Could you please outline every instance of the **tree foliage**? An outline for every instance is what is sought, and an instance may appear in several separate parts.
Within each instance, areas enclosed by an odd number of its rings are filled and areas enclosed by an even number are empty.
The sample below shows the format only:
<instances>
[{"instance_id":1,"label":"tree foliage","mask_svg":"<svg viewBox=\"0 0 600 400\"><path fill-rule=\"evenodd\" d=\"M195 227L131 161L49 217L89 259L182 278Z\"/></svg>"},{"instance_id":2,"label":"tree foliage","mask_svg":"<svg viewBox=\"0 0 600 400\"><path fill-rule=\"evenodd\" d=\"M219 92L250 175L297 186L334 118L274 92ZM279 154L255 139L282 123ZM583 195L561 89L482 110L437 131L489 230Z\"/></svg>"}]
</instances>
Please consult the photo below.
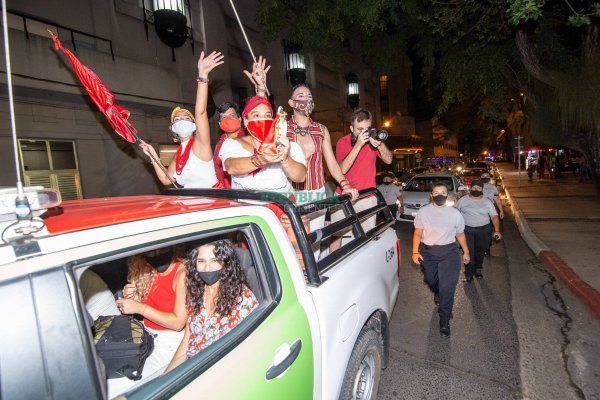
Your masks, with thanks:
<instances>
[{"instance_id":1,"label":"tree foliage","mask_svg":"<svg viewBox=\"0 0 600 400\"><path fill-rule=\"evenodd\" d=\"M600 132L600 1L582 0L325 0L261 0L258 20L270 34L281 34L303 45L306 51L335 60L342 69L350 57L359 57L378 73L391 73L398 67L399 55L403 53L418 59L421 66L421 79L436 106L438 118L451 113L456 106L467 104L473 108L467 123L485 132L494 132L501 124L515 126L513 105L510 100L524 92L522 123L538 141L554 145L563 144L583 151L595 172L600 158L598 139ZM599 177L593 176L600 192Z\"/></svg>"}]
</instances>

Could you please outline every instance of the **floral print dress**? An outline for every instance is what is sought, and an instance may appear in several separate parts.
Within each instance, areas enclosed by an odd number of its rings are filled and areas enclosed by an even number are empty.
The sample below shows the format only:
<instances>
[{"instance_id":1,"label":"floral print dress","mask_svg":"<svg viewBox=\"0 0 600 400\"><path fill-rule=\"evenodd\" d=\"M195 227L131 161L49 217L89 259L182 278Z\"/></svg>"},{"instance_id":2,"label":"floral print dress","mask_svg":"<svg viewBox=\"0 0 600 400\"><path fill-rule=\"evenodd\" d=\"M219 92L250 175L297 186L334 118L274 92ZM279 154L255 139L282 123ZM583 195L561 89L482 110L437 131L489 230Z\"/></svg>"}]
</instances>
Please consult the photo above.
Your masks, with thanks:
<instances>
[{"instance_id":1,"label":"floral print dress","mask_svg":"<svg viewBox=\"0 0 600 400\"><path fill-rule=\"evenodd\" d=\"M188 325L190 332L187 355L188 358L193 357L229 332L235 327L256 308L258 302L250 289L244 286L244 291L236 299L236 304L232 309L229 315L222 316L216 313L207 317L205 306L202 306L197 314L191 314L188 319Z\"/></svg>"}]
</instances>

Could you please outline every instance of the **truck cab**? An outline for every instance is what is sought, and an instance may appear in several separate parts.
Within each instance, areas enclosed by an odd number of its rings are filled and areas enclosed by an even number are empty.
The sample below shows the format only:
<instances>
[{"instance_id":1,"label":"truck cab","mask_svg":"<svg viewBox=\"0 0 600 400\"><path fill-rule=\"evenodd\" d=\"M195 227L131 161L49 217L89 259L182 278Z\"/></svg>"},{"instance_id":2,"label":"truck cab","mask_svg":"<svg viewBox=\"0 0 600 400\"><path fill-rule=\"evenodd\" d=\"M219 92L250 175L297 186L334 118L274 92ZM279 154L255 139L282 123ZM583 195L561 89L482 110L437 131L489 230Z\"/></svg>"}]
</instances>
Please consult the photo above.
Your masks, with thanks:
<instances>
[{"instance_id":1,"label":"truck cab","mask_svg":"<svg viewBox=\"0 0 600 400\"><path fill-rule=\"evenodd\" d=\"M271 193L214 189L168 190L160 195L67 201L44 212L39 219L44 228L34 234L12 237L0 246L0 317L4 327L0 332L0 397L4 399L70 399L119 397L131 399L204 397L214 399L253 398L376 398L380 370L386 366L388 349L388 324L398 293L399 244L392 226L394 221L380 194L374 190L360 192L361 197L377 196L377 206L356 214L348 197L343 196L298 206L283 196ZM93 320L103 311L94 306L99 286L115 300L127 279L128 258L146 252L176 245L184 254L200 242L220 238L233 240L249 288L258 300L258 307L227 335L168 373L144 377L124 393L110 393L102 361L96 352L93 339ZM343 208L347 217L316 232L306 232L301 217L323 208ZM338 250L319 259L315 258L313 249L341 231L352 230L352 238ZM364 232L360 222L373 216L377 218L376 227ZM284 214L289 220L293 233L291 239L281 221Z\"/></svg>"}]
</instances>

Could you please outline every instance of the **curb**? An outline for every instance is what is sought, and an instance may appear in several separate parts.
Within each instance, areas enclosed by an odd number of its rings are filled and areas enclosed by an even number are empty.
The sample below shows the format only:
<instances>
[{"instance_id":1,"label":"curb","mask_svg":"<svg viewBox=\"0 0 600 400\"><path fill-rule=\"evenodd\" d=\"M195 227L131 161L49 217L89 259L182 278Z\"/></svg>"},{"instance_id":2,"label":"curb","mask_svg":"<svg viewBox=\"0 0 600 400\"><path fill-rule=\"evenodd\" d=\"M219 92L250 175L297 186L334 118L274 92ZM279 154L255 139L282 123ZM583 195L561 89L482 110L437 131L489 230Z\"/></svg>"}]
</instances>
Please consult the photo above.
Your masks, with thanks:
<instances>
[{"instance_id":1,"label":"curb","mask_svg":"<svg viewBox=\"0 0 600 400\"><path fill-rule=\"evenodd\" d=\"M545 266L556 277L588 308L596 319L600 322L600 293L580 278L570 266L557 254L553 251L541 240L534 234L516 201L512 199L508 189L504 186L505 195L509 201L515 217L515 221L522 237L529 247ZM502 175L498 172L502 179Z\"/></svg>"}]
</instances>

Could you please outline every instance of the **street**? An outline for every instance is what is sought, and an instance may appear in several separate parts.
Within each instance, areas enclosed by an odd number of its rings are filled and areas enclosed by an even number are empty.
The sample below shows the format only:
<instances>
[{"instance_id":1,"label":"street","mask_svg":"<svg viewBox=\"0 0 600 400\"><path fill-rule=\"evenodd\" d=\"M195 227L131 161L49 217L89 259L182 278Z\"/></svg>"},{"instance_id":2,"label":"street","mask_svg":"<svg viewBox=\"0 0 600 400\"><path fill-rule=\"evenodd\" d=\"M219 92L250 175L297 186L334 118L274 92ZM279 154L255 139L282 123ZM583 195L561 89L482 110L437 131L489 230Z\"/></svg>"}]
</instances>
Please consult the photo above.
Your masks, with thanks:
<instances>
[{"instance_id":1,"label":"street","mask_svg":"<svg viewBox=\"0 0 600 400\"><path fill-rule=\"evenodd\" d=\"M424 283L421 272L410 260L412 223L402 223L397 230L403 252L400 276L400 295L390 324L391 338L390 364L383 373L379 391L379 399L506 399L519 398L542 399L600 399L600 325L572 295L558 284L531 252L521 238L505 201L506 217L503 222L503 241L492 246L491 255L484 263L484 277L469 284L459 281L456 292L451 338L442 338L439 333L438 318L432 295Z\"/></svg>"}]
</instances>

